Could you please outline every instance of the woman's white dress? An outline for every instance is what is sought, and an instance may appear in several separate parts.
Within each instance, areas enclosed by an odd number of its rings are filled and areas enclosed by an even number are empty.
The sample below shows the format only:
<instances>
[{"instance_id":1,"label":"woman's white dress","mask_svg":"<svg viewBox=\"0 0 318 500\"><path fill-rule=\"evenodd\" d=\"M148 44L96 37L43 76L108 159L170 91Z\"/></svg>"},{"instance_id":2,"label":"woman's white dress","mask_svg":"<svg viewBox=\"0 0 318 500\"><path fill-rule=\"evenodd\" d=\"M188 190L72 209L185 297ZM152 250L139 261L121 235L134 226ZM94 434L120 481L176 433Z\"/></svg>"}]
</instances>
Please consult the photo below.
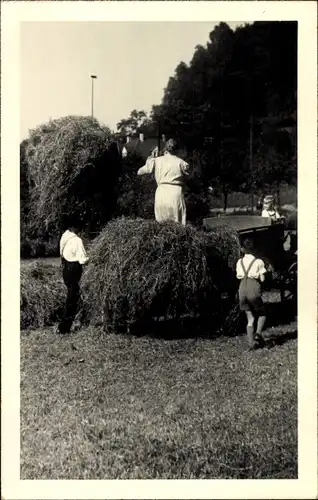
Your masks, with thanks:
<instances>
[{"instance_id":1,"label":"woman's white dress","mask_svg":"<svg viewBox=\"0 0 318 500\"><path fill-rule=\"evenodd\" d=\"M149 159L144 167L139 168L138 175L149 174L154 173L157 186L155 197L155 219L160 222L170 220L178 222L184 225L186 224L186 207L183 192L185 177L189 175L189 165L183 160L166 152L163 156Z\"/></svg>"}]
</instances>

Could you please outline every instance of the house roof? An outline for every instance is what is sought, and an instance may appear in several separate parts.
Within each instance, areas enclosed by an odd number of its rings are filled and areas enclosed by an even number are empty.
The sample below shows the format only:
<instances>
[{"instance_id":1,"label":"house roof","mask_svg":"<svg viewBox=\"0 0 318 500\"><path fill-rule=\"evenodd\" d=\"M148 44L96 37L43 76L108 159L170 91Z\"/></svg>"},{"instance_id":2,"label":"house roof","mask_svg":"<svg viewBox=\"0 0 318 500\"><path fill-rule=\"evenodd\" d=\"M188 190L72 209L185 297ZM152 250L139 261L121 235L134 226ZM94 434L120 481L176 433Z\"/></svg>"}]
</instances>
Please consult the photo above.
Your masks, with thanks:
<instances>
[{"instance_id":1,"label":"house roof","mask_svg":"<svg viewBox=\"0 0 318 500\"><path fill-rule=\"evenodd\" d=\"M123 145L127 151L128 155L134 153L139 155L146 160L154 149L158 146L158 138L146 138L141 141L139 137L137 138L132 137L129 142ZM165 142L161 140L160 143L160 148L162 152Z\"/></svg>"}]
</instances>

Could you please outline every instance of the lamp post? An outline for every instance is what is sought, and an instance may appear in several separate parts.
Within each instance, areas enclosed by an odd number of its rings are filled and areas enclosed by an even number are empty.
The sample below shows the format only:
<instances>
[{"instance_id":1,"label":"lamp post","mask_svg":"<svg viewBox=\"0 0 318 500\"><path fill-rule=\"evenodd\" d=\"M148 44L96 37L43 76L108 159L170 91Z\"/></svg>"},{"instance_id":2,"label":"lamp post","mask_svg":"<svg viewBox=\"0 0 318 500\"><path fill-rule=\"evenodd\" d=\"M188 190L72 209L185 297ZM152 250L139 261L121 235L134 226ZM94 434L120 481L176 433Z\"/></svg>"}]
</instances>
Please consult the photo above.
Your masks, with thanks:
<instances>
[{"instance_id":1,"label":"lamp post","mask_svg":"<svg viewBox=\"0 0 318 500\"><path fill-rule=\"evenodd\" d=\"M91 115L93 118L94 114L94 80L98 78L97 77L96 75L91 75L90 74L92 83L91 92Z\"/></svg>"}]
</instances>

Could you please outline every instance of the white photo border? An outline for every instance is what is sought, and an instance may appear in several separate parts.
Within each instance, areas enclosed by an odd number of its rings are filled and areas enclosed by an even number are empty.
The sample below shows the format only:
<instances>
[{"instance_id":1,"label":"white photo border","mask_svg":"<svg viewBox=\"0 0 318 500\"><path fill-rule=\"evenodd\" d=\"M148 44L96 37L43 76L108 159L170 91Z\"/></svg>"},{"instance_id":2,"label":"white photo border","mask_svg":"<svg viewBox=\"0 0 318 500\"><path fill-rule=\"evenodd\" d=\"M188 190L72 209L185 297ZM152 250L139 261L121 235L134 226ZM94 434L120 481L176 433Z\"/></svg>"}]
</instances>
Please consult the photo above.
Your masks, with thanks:
<instances>
[{"instance_id":1,"label":"white photo border","mask_svg":"<svg viewBox=\"0 0 318 500\"><path fill-rule=\"evenodd\" d=\"M317 498L317 65L317 2L282 2L262 1L220 2L137 2L55 2L26 2L1 2L1 66L1 147L2 273L2 352L1 372L2 378L2 497L7 500L50 499L152 499L198 499ZM68 21L76 22L83 21L201 21L226 22L280 21L298 20L298 218L299 258L298 369L299 477L294 480L94 480L87 481L81 480L20 480L20 395L19 391L20 381L19 359L20 351L20 324L19 301L20 280L19 197L19 152L20 90L19 86L20 48L19 30L21 22Z\"/></svg>"}]
</instances>

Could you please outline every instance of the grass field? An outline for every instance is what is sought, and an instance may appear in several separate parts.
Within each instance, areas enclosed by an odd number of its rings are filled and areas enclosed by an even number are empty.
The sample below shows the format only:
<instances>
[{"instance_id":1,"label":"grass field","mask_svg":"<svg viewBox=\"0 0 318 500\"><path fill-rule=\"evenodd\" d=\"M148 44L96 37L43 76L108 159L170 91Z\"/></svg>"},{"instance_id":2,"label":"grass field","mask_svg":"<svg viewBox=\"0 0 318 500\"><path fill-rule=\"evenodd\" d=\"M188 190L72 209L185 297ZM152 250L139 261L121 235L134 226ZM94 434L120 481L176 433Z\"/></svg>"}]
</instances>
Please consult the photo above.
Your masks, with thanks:
<instances>
[{"instance_id":1,"label":"grass field","mask_svg":"<svg viewBox=\"0 0 318 500\"><path fill-rule=\"evenodd\" d=\"M252 197L250 193L235 192L229 193L227 205L229 209L233 208L237 208L250 207L251 205ZM293 205L297 206L297 190L295 186L282 185L280 191L280 206L289 205ZM219 195L220 196L213 196L211 204L212 204L214 208L223 208L223 196ZM254 192L254 203L256 203L258 198L258 194Z\"/></svg>"},{"instance_id":2,"label":"grass field","mask_svg":"<svg viewBox=\"0 0 318 500\"><path fill-rule=\"evenodd\" d=\"M21 337L21 479L122 479L285 478L297 478L297 320L288 318L280 322L272 316L267 333L268 347L252 353L246 351L246 341L244 335L233 338L195 338L195 331L187 338L168 340L162 338L103 335L96 330L88 329L66 336L58 336L52 328L22 332ZM268 298L277 311L276 295L269 294Z\"/></svg>"},{"instance_id":3,"label":"grass field","mask_svg":"<svg viewBox=\"0 0 318 500\"><path fill-rule=\"evenodd\" d=\"M61 258L59 257L48 257L44 258L35 258L23 259L22 262L21 267L26 267L31 266L40 262L48 266L52 265L57 266L61 266Z\"/></svg>"}]
</instances>

